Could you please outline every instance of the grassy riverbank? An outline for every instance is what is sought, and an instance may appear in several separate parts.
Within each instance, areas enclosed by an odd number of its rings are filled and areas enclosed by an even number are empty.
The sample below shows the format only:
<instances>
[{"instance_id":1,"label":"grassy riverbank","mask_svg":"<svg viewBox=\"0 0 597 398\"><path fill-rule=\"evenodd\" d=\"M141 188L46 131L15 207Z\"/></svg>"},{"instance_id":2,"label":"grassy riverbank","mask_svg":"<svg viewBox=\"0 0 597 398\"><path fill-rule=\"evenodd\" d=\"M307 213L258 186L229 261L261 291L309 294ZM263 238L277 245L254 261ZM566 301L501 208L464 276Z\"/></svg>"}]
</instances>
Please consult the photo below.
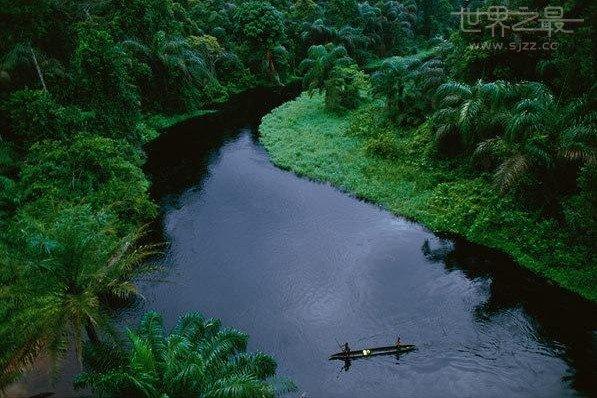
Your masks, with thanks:
<instances>
[{"instance_id":1,"label":"grassy riverbank","mask_svg":"<svg viewBox=\"0 0 597 398\"><path fill-rule=\"evenodd\" d=\"M323 99L319 96L309 97L304 94L297 99L283 105L264 117L260 128L261 140L276 165L315 180L326 181L357 196L379 204L396 214L417 220L436 232L457 233L471 241L507 252L521 265L592 301L597 301L597 270L590 245L560 228L554 220L542 218L539 214L523 209L512 198L500 196L489 178L483 175L472 177L466 165L460 164L458 160L447 161L439 160L431 153L430 144L431 137L425 124L415 130L398 132L391 126L377 125L371 116L383 111L372 104L342 116L331 115L323 109Z\"/></svg>"}]
</instances>

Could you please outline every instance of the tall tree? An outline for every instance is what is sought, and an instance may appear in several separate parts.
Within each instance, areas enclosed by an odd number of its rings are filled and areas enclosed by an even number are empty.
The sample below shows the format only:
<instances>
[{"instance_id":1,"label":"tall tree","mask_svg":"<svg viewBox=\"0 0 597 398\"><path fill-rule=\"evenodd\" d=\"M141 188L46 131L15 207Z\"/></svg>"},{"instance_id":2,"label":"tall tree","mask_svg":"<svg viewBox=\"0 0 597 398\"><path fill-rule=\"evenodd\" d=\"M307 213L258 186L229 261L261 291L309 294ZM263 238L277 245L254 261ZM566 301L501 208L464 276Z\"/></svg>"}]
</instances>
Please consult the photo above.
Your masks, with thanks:
<instances>
[{"instance_id":1,"label":"tall tree","mask_svg":"<svg viewBox=\"0 0 597 398\"><path fill-rule=\"evenodd\" d=\"M263 61L265 61L266 69L275 80L279 81L272 52L274 48L282 44L285 38L284 15L269 3L264 1L250 1L242 3L235 11L234 14L235 29L237 33L244 42L249 52L259 54Z\"/></svg>"},{"instance_id":2,"label":"tall tree","mask_svg":"<svg viewBox=\"0 0 597 398\"><path fill-rule=\"evenodd\" d=\"M137 291L133 281L134 277L151 269L150 264L144 261L154 250L150 247L141 247L134 245L140 236L137 232L120 239L116 237L108 229L110 219L107 213L95 213L87 206L77 206L60 213L53 223L48 226L41 226L32 219L22 219L18 227L23 231L27 252L26 257L17 259L27 265L20 266L15 282L0 289L0 298L21 307L20 311L9 315L2 322L2 336L8 330L20 330L20 335L12 337L18 348L1 358L1 380L9 380L26 368L41 355L47 355L55 359L60 359L72 341L80 355L85 333L90 342L97 344L100 340L98 330L110 332L111 328L107 303L110 299L129 300Z\"/></svg>"},{"instance_id":3,"label":"tall tree","mask_svg":"<svg viewBox=\"0 0 597 398\"><path fill-rule=\"evenodd\" d=\"M29 42L16 43L11 50L6 55L1 68L4 71L9 71L14 69L23 64L32 66L35 70L38 79L43 90L48 91L42 70L41 69L39 60L40 56L39 50L33 48L32 44Z\"/></svg>"}]
</instances>

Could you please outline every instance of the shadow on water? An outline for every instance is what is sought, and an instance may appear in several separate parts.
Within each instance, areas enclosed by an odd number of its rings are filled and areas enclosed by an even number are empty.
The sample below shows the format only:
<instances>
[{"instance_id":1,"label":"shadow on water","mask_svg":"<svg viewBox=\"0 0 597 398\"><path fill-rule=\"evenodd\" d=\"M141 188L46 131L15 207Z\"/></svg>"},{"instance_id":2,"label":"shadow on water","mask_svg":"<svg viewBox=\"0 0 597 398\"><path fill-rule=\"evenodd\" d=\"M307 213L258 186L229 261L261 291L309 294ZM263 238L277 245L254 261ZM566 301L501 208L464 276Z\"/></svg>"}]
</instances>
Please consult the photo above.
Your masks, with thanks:
<instances>
[{"instance_id":1,"label":"shadow on water","mask_svg":"<svg viewBox=\"0 0 597 398\"><path fill-rule=\"evenodd\" d=\"M137 307L120 313L121 326L130 325L149 307L163 312L170 323L180 314L191 309L204 311L251 334L251 347L273 354L279 361L280 373L293 378L314 397L374 397L417 396L436 397L457 396L555 396L596 395L596 307L516 266L507 256L457 238L438 238L425 229L341 193L331 187L307 181L273 167L262 148L256 144L256 127L264 113L298 94L296 86L274 92L262 88L236 97L219 112L174 126L147 146L148 160L145 168L153 181L151 195L162 204L163 217L156 229L172 244L164 256L164 282L145 284L143 294L148 298ZM398 329L404 339L420 348L398 360L384 357L344 364L345 373L327 360L338 337L363 346L391 344ZM57 387L57 396L70 396L70 382L78 370L72 362L62 389Z\"/></svg>"},{"instance_id":2,"label":"shadow on water","mask_svg":"<svg viewBox=\"0 0 597 398\"><path fill-rule=\"evenodd\" d=\"M574 371L572 375L563 377L574 389L593 396L597 391L597 307L576 295L568 292L516 265L509 256L486 247L468 242L460 238L443 239L433 248L429 240L425 240L420 250L430 263L441 263L447 271L461 271L468 279L487 282L481 284L487 299L474 309L475 320L480 323L490 322L508 310L521 309L534 321L538 340L549 347L568 363Z\"/></svg>"},{"instance_id":3,"label":"shadow on water","mask_svg":"<svg viewBox=\"0 0 597 398\"><path fill-rule=\"evenodd\" d=\"M596 395L596 307L519 267L507 256L455 237L439 238L420 227L341 194L329 187L303 180L273 167L254 136L262 115L297 94L295 88L274 93L260 89L239 97L218 113L176 125L147 147L149 156L146 168L153 181L152 196L163 205L165 238L174 244L163 259L170 282L147 286L148 306L167 313L171 320L190 307L206 311L248 332L255 347L277 357L282 374L292 377L315 396L350 397L358 391L372 397L394 396L397 390L408 396L497 396L496 392L520 396ZM356 343L385 345L397 329L421 348L399 360L386 357L334 364L327 361L336 337ZM340 382L330 374L336 370L345 376Z\"/></svg>"},{"instance_id":4,"label":"shadow on water","mask_svg":"<svg viewBox=\"0 0 597 398\"><path fill-rule=\"evenodd\" d=\"M164 312L170 320L190 308L207 311L248 332L256 347L278 358L282 374L292 377L317 396L349 397L360 391L366 396L393 396L399 387L404 396L465 396L496 396L496 391L522 396L596 395L596 307L517 266L509 257L458 238L438 238L416 224L394 217L325 186L300 179L274 168L256 141L256 128L265 112L297 95L296 87L275 92L259 89L236 98L220 112L176 125L149 146L146 170L153 180L152 196L163 205L165 238L173 244L164 259L168 284L147 285L148 306ZM388 365L388 357L343 364L347 379L330 381L336 365L327 362L335 337L361 343L392 343L387 339L398 329L422 348ZM553 384L553 379L560 380L565 387Z\"/></svg>"},{"instance_id":5,"label":"shadow on water","mask_svg":"<svg viewBox=\"0 0 597 398\"><path fill-rule=\"evenodd\" d=\"M297 84L275 89L258 88L239 94L232 98L223 108L212 114L183 122L172 127L158 138L147 145L146 150L150 155L144 169L152 178L151 196L165 205L171 204L187 187L200 185L202 178L206 175L209 164L213 162L219 148L228 140L237 136L239 128L247 127L256 132L262 117L274 108L295 97L301 91Z\"/></svg>"}]
</instances>

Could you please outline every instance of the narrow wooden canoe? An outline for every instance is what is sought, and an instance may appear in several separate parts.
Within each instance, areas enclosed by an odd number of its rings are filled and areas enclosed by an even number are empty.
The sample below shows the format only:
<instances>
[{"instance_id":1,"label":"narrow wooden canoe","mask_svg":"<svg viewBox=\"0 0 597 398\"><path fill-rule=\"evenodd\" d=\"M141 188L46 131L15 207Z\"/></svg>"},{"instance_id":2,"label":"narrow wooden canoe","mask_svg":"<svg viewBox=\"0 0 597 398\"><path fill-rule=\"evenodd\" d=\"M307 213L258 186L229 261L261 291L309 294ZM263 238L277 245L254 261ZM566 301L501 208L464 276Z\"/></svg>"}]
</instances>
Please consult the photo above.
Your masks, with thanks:
<instances>
[{"instance_id":1,"label":"narrow wooden canoe","mask_svg":"<svg viewBox=\"0 0 597 398\"><path fill-rule=\"evenodd\" d=\"M403 353L411 351L415 349L415 345L401 345L399 346L390 346L373 348L369 348L347 352L341 352L334 354L329 357L329 360L337 360L356 359L382 355L394 355Z\"/></svg>"}]
</instances>

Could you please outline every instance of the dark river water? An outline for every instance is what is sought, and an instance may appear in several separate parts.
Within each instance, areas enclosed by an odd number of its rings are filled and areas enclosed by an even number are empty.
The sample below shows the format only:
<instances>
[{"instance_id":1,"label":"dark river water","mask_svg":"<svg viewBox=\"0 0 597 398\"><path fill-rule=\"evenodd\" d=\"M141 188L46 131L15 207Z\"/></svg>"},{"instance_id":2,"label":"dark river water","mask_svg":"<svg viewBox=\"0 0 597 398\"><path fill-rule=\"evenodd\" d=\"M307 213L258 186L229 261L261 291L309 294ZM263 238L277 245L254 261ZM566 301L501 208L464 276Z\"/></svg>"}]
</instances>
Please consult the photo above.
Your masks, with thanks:
<instances>
[{"instance_id":1,"label":"dark river water","mask_svg":"<svg viewBox=\"0 0 597 398\"><path fill-rule=\"evenodd\" d=\"M294 379L303 397L545 397L596 396L596 312L594 307L522 271L502 255L459 240L438 237L420 225L395 216L374 205L360 201L328 185L309 181L275 167L258 141L256 129L261 114L283 99L257 92L236 107L215 116L177 126L150 147L147 169L154 177L154 193L163 207L163 236L169 243L161 262L164 270L142 286L144 300L137 309L126 311L120 317L125 324L133 324L141 312L151 308L162 312L169 327L184 312L195 311L221 318L224 324L244 330L251 336L249 350L266 352L277 358L279 374ZM337 342L348 342L354 348L392 344L399 335L404 343L416 344L417 350L397 358L392 356L353 361L348 371L342 370L343 362L327 361L329 355L339 350Z\"/></svg>"},{"instance_id":2,"label":"dark river water","mask_svg":"<svg viewBox=\"0 0 597 398\"><path fill-rule=\"evenodd\" d=\"M312 182L275 167L258 141L256 129L261 111L251 117L232 113L205 121L178 126L152 147L148 169L155 179L155 195L161 198L164 213L163 228L166 240L170 242L162 263L165 270L159 280L144 287L145 307L161 311L170 325L184 311L199 311L222 319L224 323L250 333L250 349L263 351L277 358L280 374L294 379L306 397L557 397L595 394L595 309L523 272L503 256L464 242L440 238L417 224L392 215L377 206L360 201L328 185ZM343 371L341 362L328 361L326 357L339 350L337 342L348 342L354 348L392 344L399 335L405 343L417 344L418 350L399 357L379 357L353 362L348 371ZM257 95L243 109L267 108L264 99Z\"/></svg>"}]
</instances>

